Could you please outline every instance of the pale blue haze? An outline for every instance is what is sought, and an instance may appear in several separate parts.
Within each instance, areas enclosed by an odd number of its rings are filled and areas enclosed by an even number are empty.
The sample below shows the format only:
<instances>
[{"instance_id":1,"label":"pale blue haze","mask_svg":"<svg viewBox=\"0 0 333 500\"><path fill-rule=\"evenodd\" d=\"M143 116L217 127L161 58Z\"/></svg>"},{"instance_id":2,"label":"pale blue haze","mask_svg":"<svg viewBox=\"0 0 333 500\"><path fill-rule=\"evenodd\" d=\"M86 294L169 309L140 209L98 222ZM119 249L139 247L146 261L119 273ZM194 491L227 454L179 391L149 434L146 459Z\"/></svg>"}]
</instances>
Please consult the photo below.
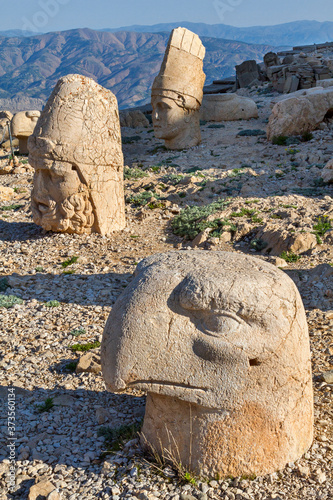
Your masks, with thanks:
<instances>
[{"instance_id":1,"label":"pale blue haze","mask_svg":"<svg viewBox=\"0 0 333 500\"><path fill-rule=\"evenodd\" d=\"M138 24L146 25L179 21L200 22L211 24L217 24L221 23L238 26L270 25L302 20L333 21L333 0L178 0L31 0L1 0L0 31L15 29L23 29L44 32L85 27L94 29L113 28Z\"/></svg>"}]
</instances>

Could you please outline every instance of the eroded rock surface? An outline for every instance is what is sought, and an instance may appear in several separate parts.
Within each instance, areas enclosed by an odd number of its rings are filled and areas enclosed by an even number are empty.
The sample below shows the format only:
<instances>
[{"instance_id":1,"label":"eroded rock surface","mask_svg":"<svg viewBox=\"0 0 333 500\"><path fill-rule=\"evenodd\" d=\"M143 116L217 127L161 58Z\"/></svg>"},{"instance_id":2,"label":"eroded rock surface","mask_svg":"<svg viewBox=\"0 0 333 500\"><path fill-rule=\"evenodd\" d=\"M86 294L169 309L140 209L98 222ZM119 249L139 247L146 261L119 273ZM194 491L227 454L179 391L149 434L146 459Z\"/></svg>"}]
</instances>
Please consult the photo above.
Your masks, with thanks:
<instances>
[{"instance_id":1,"label":"eroded rock surface","mask_svg":"<svg viewBox=\"0 0 333 500\"><path fill-rule=\"evenodd\" d=\"M214 121L218 122L223 121L246 120L253 118L258 118L258 109L256 103L251 99L243 97L233 93L228 94L213 94L204 96L200 112L201 119L207 121Z\"/></svg>"},{"instance_id":2,"label":"eroded rock surface","mask_svg":"<svg viewBox=\"0 0 333 500\"><path fill-rule=\"evenodd\" d=\"M302 134L313 131L322 123L326 116L329 116L333 109L333 88L322 89L322 87L308 91L299 91L285 99L279 102L273 107L268 126L267 135L270 140L275 137L284 136L292 136Z\"/></svg>"},{"instance_id":3,"label":"eroded rock surface","mask_svg":"<svg viewBox=\"0 0 333 500\"><path fill-rule=\"evenodd\" d=\"M113 308L105 329L102 345L102 369L108 390L121 392L128 387L148 391L148 396L143 432L146 441L162 454L172 456L185 466L204 476L233 476L271 473L300 457L311 446L313 435L313 404L309 341L304 308L298 291L293 282L279 269L252 257L224 252L185 251L157 255L148 258L138 265L135 279L118 300Z\"/></svg>"},{"instance_id":4,"label":"eroded rock surface","mask_svg":"<svg viewBox=\"0 0 333 500\"><path fill-rule=\"evenodd\" d=\"M35 223L41 226L48 231L74 233L78 234L96 232L104 235L125 228L125 216L123 178L123 162L118 107L116 98L113 94L90 79L80 75L68 75L59 81L41 115L33 135L29 140L29 162L35 168L34 185L32 196L32 210Z\"/></svg>"}]
</instances>

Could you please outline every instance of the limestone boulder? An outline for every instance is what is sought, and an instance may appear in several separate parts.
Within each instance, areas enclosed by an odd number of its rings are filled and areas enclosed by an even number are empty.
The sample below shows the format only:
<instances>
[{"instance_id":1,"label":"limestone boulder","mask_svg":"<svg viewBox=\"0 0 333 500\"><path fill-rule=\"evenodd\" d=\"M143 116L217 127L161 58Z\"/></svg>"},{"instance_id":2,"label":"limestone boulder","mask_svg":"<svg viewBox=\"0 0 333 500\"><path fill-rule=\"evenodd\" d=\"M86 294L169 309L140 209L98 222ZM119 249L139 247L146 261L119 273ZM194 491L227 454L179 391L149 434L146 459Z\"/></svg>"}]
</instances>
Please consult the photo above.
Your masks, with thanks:
<instances>
[{"instance_id":1,"label":"limestone boulder","mask_svg":"<svg viewBox=\"0 0 333 500\"><path fill-rule=\"evenodd\" d=\"M148 392L142 442L143 446L153 448L166 459L173 459L202 477L221 476L261 475L274 472L299 458L311 445L313 437L313 398L309 340L305 312L297 287L286 274L271 264L249 256L225 252L208 252L191 250L157 255L147 258L139 264L134 279L114 305L105 328L101 349L102 369L107 388L113 392L121 392L131 388Z\"/></svg>"},{"instance_id":2,"label":"limestone boulder","mask_svg":"<svg viewBox=\"0 0 333 500\"><path fill-rule=\"evenodd\" d=\"M98 374L101 370L101 365L99 349L97 350L93 350L86 353L81 356L78 363L75 371L79 374L80 373L91 373Z\"/></svg>"},{"instance_id":3,"label":"limestone boulder","mask_svg":"<svg viewBox=\"0 0 333 500\"><path fill-rule=\"evenodd\" d=\"M56 488L50 481L46 480L41 480L29 489L28 500L48 500L46 499L53 500L60 500L60 495Z\"/></svg>"},{"instance_id":4,"label":"limestone boulder","mask_svg":"<svg viewBox=\"0 0 333 500\"><path fill-rule=\"evenodd\" d=\"M253 118L258 118L258 109L256 104L252 99L240 96L236 94L213 94L204 96L200 112L200 116L201 120L218 122L223 121L246 120Z\"/></svg>"},{"instance_id":5,"label":"limestone boulder","mask_svg":"<svg viewBox=\"0 0 333 500\"><path fill-rule=\"evenodd\" d=\"M128 111L120 111L120 123L121 127L136 128L148 127L149 126L149 122L145 115L139 110L132 110Z\"/></svg>"},{"instance_id":6,"label":"limestone boulder","mask_svg":"<svg viewBox=\"0 0 333 500\"><path fill-rule=\"evenodd\" d=\"M15 193L13 188L0 185L0 201L7 201L13 198L14 194Z\"/></svg>"},{"instance_id":7,"label":"limestone boulder","mask_svg":"<svg viewBox=\"0 0 333 500\"><path fill-rule=\"evenodd\" d=\"M264 254L268 254L274 256L280 256L282 252L293 252L299 254L301 254L316 247L317 243L316 235L308 232L302 233L291 233L287 230L280 228L268 223L260 229L256 236L257 239L263 241L266 245L263 251Z\"/></svg>"},{"instance_id":8,"label":"limestone boulder","mask_svg":"<svg viewBox=\"0 0 333 500\"><path fill-rule=\"evenodd\" d=\"M259 83L260 79L260 70L259 66L255 60L248 60L236 66L236 72L238 87L243 88L254 85L254 84Z\"/></svg>"},{"instance_id":9,"label":"limestone boulder","mask_svg":"<svg viewBox=\"0 0 333 500\"><path fill-rule=\"evenodd\" d=\"M323 89L314 89L310 92L305 92L301 95L293 96L292 94L287 98L279 102L273 107L268 126L267 133L268 139L271 140L275 137L282 136L291 136L298 135L315 130L323 121L327 115L333 112L333 88Z\"/></svg>"},{"instance_id":10,"label":"limestone boulder","mask_svg":"<svg viewBox=\"0 0 333 500\"><path fill-rule=\"evenodd\" d=\"M16 137L19 141L19 154L28 154L28 139L33 133L39 117L41 113L38 111L24 111L15 114L11 121L11 127L12 135Z\"/></svg>"},{"instance_id":11,"label":"limestone boulder","mask_svg":"<svg viewBox=\"0 0 333 500\"><path fill-rule=\"evenodd\" d=\"M333 78L328 78L330 79L318 80L316 86L317 87L328 88L333 86Z\"/></svg>"},{"instance_id":12,"label":"limestone boulder","mask_svg":"<svg viewBox=\"0 0 333 500\"><path fill-rule=\"evenodd\" d=\"M321 178L327 183L332 183L333 181L333 160L330 160L325 166L321 173Z\"/></svg>"}]
</instances>

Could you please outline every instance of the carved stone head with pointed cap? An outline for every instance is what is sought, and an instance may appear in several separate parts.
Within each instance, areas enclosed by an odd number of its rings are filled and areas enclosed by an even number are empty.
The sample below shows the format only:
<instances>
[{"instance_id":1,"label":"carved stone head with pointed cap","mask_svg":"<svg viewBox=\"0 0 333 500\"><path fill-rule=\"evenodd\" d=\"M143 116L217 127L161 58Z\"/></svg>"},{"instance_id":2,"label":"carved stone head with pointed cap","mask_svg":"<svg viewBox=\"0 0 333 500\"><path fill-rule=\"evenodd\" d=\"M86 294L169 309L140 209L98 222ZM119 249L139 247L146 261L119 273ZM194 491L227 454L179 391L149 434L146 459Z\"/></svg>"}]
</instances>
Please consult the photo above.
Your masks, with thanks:
<instances>
[{"instance_id":1,"label":"carved stone head with pointed cap","mask_svg":"<svg viewBox=\"0 0 333 500\"><path fill-rule=\"evenodd\" d=\"M253 257L225 252L182 251L152 256L140 263L133 281L114 305L104 332L102 347L102 369L108 390L120 392L129 389L140 389L148 392L143 434L160 454L167 453L188 468L205 477L222 476L260 475L274 472L297 459L311 446L313 435L313 402L309 339L304 308L297 288L288 276L274 266Z\"/></svg>"},{"instance_id":2,"label":"carved stone head with pointed cap","mask_svg":"<svg viewBox=\"0 0 333 500\"><path fill-rule=\"evenodd\" d=\"M28 141L30 164L35 168L34 185L32 196L32 209L34 221L45 229L56 232L81 233L97 232L105 235L125 227L125 210L123 180L123 159L117 98L108 90L102 87L91 79L80 75L69 75L59 80L39 119L33 134Z\"/></svg>"},{"instance_id":3,"label":"carved stone head with pointed cap","mask_svg":"<svg viewBox=\"0 0 333 500\"><path fill-rule=\"evenodd\" d=\"M170 149L182 149L198 145L201 141L199 112L203 96L203 88L205 80L205 75L203 71L203 60L205 56L205 49L198 35L184 28L176 28L171 34L160 71L153 84L152 93L153 120L155 136L165 140L166 147Z\"/></svg>"}]
</instances>

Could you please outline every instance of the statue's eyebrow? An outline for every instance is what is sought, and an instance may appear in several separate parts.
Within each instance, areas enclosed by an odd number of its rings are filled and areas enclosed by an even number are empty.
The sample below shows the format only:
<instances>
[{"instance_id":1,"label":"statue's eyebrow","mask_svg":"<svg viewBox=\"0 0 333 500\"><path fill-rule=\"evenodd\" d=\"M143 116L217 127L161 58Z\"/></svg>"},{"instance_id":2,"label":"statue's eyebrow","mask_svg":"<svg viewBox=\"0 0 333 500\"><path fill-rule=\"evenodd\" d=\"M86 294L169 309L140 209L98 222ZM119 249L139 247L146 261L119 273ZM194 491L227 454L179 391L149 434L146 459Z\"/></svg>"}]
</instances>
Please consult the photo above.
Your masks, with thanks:
<instances>
[{"instance_id":1,"label":"statue's eyebrow","mask_svg":"<svg viewBox=\"0 0 333 500\"><path fill-rule=\"evenodd\" d=\"M180 290L179 297L179 303L182 308L187 311L207 312L216 313L220 312L233 313L240 317L241 321L247 321L246 318L257 319L258 315L262 316L264 312L269 311L269 307L273 295L272 291L267 297L267 303L265 308L260 307L260 305L257 301L249 299L249 295L246 295L246 300L242 301L230 293L232 287L225 291L217 290L217 293L208 293L202 292L201 294L199 289L195 290L191 289L188 283Z\"/></svg>"}]
</instances>

